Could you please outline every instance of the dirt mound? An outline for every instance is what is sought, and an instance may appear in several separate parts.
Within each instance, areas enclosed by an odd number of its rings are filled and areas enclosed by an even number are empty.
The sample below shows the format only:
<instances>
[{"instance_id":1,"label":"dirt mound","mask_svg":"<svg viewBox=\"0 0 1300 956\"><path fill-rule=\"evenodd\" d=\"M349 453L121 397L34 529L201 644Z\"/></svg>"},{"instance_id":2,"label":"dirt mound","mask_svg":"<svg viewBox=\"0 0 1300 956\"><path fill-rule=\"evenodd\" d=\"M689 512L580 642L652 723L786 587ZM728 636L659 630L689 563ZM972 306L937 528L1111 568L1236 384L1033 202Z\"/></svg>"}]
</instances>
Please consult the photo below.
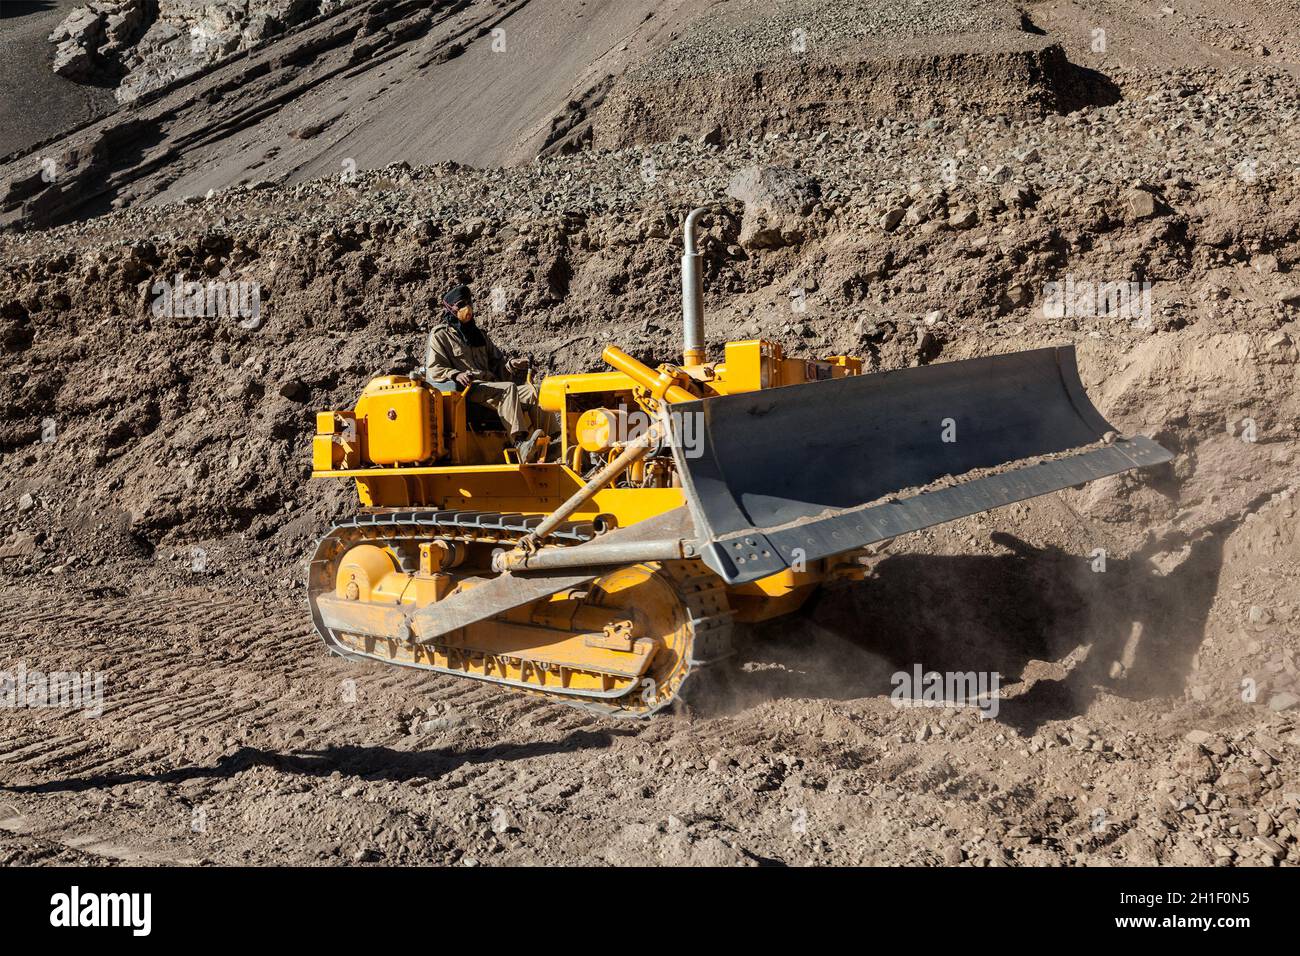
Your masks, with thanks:
<instances>
[{"instance_id":1,"label":"dirt mound","mask_svg":"<svg viewBox=\"0 0 1300 956\"><path fill-rule=\"evenodd\" d=\"M718 142L821 129L834 122L864 125L882 116L922 117L970 111L1036 114L1115 102L1119 93L1103 74L1071 65L1061 47L1027 24L1019 8L998 0L976 3L890 2L855 0L851 2L749 0L720 6L698 20L681 39L616 79L593 123L596 147L615 148L685 136Z\"/></svg>"}]
</instances>

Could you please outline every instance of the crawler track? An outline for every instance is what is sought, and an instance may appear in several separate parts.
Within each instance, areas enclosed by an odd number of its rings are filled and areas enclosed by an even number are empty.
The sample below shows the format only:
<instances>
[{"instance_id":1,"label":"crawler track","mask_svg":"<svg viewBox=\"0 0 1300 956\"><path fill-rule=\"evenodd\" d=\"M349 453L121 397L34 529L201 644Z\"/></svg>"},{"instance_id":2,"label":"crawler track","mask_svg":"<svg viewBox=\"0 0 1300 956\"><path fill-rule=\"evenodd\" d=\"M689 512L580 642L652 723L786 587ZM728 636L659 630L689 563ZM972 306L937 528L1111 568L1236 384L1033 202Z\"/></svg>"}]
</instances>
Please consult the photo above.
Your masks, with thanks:
<instances>
[{"instance_id":1,"label":"crawler track","mask_svg":"<svg viewBox=\"0 0 1300 956\"><path fill-rule=\"evenodd\" d=\"M337 562L348 549L363 544L389 545L438 539L509 545L529 532L541 518L519 514L422 510L386 510L369 512L336 524L319 544L309 566L308 585L309 602L316 629L331 652L350 660L372 660L405 668L435 672L449 679L458 677L496 685L499 691L520 690L604 716L647 716L671 706L706 706L717 677L705 677L705 670L722 664L731 654L732 624L724 589L717 578L696 560L647 565L669 585L685 609L690 631L686 636L687 659L684 667L647 702L638 692L639 681L626 694L590 700L563 690L549 689L517 679L487 676L478 656L473 659L456 646L435 645L428 655L403 646L370 642L353 635L336 633L324 624L314 598L333 589ZM589 523L572 523L559 527L553 536L563 542L582 543L596 534Z\"/></svg>"}]
</instances>

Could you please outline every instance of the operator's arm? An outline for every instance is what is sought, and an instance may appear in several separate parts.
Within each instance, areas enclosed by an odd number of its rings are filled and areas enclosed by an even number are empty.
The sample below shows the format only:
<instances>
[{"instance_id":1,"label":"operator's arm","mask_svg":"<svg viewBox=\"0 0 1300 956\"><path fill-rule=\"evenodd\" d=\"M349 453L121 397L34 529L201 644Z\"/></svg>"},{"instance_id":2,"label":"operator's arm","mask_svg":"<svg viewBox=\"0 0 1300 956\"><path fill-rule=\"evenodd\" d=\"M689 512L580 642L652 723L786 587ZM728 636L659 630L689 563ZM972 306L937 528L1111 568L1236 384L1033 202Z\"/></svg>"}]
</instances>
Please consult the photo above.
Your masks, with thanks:
<instances>
[{"instance_id":1,"label":"operator's arm","mask_svg":"<svg viewBox=\"0 0 1300 956\"><path fill-rule=\"evenodd\" d=\"M462 344L454 331L444 326L432 329L428 337L425 354L426 380L433 382L452 381L462 372L468 371L476 373L480 371L471 367Z\"/></svg>"}]
</instances>

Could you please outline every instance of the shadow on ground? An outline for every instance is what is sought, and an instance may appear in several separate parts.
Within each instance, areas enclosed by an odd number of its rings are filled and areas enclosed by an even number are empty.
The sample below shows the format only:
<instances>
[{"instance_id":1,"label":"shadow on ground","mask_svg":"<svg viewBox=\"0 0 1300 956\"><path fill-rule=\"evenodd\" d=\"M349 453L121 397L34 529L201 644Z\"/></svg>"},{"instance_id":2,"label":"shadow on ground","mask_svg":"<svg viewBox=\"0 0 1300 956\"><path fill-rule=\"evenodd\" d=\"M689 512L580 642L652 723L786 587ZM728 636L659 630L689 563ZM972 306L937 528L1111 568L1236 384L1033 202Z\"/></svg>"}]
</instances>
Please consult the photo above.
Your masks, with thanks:
<instances>
[{"instance_id":1,"label":"shadow on ground","mask_svg":"<svg viewBox=\"0 0 1300 956\"><path fill-rule=\"evenodd\" d=\"M50 0L6 0L0 6L0 19L5 19L26 16L51 10L55 8L55 3Z\"/></svg>"},{"instance_id":2,"label":"shadow on ground","mask_svg":"<svg viewBox=\"0 0 1300 956\"><path fill-rule=\"evenodd\" d=\"M1202 641L1221 570L1224 543L1240 519L1233 518L1180 542L1162 541L1128 558L1108 557L1104 572L1093 571L1091 558L1053 548L1037 548L1010 534L994 534L992 541L1006 549L1006 554L970 556L897 555L881 559L868 580L825 590L798 623L780 622L757 628L745 646L743 670L735 677L738 701L747 704L776 697L827 697L839 699L890 695L897 671L998 672L1003 690L1021 681L1029 661L1068 662L1070 670L1060 679L1040 679L1023 692L1001 701L998 718L1023 733L1033 733L1043 722L1081 715L1100 692L1140 700L1181 694ZM1186 546L1189 553L1169 574L1160 573L1151 559L1158 553Z\"/></svg>"},{"instance_id":3,"label":"shadow on ground","mask_svg":"<svg viewBox=\"0 0 1300 956\"><path fill-rule=\"evenodd\" d=\"M209 766L188 766L160 772L101 775L17 786L0 786L0 792L30 793L79 792L137 783L177 784L195 780L229 778L257 766L268 766L285 773L326 777L337 771L345 775L373 780L408 781L435 780L466 764L520 761L555 754L610 747L615 738L635 733L633 728L615 728L601 731L578 730L560 740L459 750L404 751L382 746L342 746L282 753L251 747L244 747Z\"/></svg>"}]
</instances>

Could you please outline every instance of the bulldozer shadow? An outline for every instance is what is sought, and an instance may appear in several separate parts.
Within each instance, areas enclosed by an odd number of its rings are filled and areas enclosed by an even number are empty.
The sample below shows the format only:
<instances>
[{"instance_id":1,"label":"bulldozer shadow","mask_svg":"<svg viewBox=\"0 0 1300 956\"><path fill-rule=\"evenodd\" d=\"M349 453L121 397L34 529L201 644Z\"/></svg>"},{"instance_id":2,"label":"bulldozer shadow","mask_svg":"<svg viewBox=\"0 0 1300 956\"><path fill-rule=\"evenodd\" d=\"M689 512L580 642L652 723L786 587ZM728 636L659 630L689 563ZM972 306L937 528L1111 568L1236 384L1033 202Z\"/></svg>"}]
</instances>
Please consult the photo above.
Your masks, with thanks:
<instances>
[{"instance_id":1,"label":"bulldozer shadow","mask_svg":"<svg viewBox=\"0 0 1300 956\"><path fill-rule=\"evenodd\" d=\"M523 761L552 754L611 747L616 738L636 733L630 726L595 730L577 729L561 739L464 749L455 746L410 750L382 746L334 745L316 749L273 750L246 745L208 765L188 765L155 772L121 773L68 778L27 785L0 785L0 792L41 794L63 792L82 792L110 788L126 784L153 783L176 785L198 780L218 781L231 778L256 767L270 767L282 773L322 778L338 773L363 780L409 782L435 781L468 764Z\"/></svg>"},{"instance_id":2,"label":"bulldozer shadow","mask_svg":"<svg viewBox=\"0 0 1300 956\"><path fill-rule=\"evenodd\" d=\"M735 680L737 701L743 705L778 697L826 697L844 699L889 695L918 666L923 672L996 675L1002 693L996 718L1023 733L1032 733L1044 722L1081 716L1100 692L1139 700L1181 694L1205 633L1229 527L1217 527L1195 541L1183 542L1187 552L1176 568L1162 575L1151 559L1155 546L1126 558L1111 557L1099 571L1093 558L1052 547L1039 548L1006 533L991 536L1007 553L994 555L943 556L902 553L881 559L867 580L824 590L801 618L756 627L744 646Z\"/></svg>"}]
</instances>

